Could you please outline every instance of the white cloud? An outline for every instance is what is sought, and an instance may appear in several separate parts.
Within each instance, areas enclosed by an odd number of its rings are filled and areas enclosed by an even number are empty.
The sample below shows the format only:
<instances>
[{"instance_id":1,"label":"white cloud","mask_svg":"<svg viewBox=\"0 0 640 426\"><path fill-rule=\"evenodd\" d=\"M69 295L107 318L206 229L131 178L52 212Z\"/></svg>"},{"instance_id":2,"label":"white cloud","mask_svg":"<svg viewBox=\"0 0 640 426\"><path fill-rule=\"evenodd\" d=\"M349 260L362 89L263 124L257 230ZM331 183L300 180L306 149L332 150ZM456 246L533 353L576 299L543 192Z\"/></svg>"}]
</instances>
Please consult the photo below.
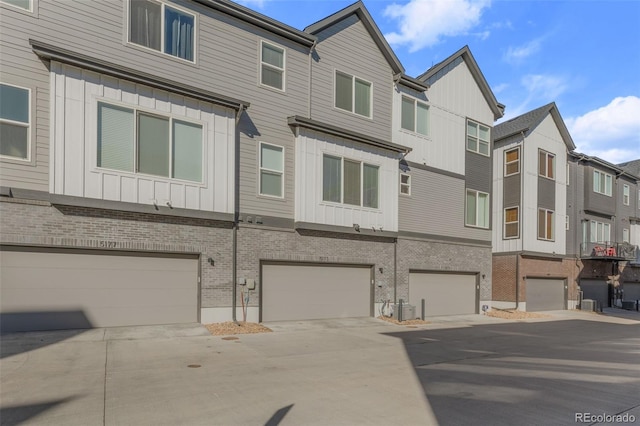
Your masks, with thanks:
<instances>
[{"instance_id":1,"label":"white cloud","mask_svg":"<svg viewBox=\"0 0 640 426\"><path fill-rule=\"evenodd\" d=\"M512 102L507 102L506 114L500 121L505 121L520 115L530 110L554 101L569 88L568 79L561 76L545 74L529 74L522 77L520 83L524 90L515 92L519 97Z\"/></svg>"},{"instance_id":2,"label":"white cloud","mask_svg":"<svg viewBox=\"0 0 640 426\"><path fill-rule=\"evenodd\" d=\"M494 94L498 94L502 92L508 88L510 84L506 83L502 83L493 87L492 90Z\"/></svg>"},{"instance_id":3,"label":"white cloud","mask_svg":"<svg viewBox=\"0 0 640 426\"><path fill-rule=\"evenodd\" d=\"M505 54L504 54L503 58L507 63L516 64L520 63L529 57L540 51L542 42L542 39L538 38L518 47L509 47Z\"/></svg>"},{"instance_id":4,"label":"white cloud","mask_svg":"<svg viewBox=\"0 0 640 426\"><path fill-rule=\"evenodd\" d=\"M407 4L401 5L395 3L386 7L383 13L386 17L398 21L399 30L384 35L391 45L409 45L410 52L414 52L426 47L437 44L443 36L454 36L464 34L479 24L483 10L490 6L490 0L410 0Z\"/></svg>"},{"instance_id":5,"label":"white cloud","mask_svg":"<svg viewBox=\"0 0 640 426\"><path fill-rule=\"evenodd\" d=\"M579 151L589 155L594 155L614 163L618 163L633 160L640 158L640 98L635 96L616 97L607 105L589 112L581 116L565 119L566 124Z\"/></svg>"}]
</instances>

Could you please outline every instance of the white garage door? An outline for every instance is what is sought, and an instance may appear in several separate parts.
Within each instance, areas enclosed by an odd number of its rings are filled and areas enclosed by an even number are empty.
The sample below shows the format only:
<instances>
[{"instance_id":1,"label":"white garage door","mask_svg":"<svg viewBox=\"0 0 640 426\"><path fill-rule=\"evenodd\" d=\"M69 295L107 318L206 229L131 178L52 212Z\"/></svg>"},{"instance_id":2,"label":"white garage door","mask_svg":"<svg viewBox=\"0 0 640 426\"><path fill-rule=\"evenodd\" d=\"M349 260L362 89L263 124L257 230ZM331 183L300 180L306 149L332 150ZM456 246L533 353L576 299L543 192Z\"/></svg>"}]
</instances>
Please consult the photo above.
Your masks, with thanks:
<instances>
[{"instance_id":1,"label":"white garage door","mask_svg":"<svg viewBox=\"0 0 640 426\"><path fill-rule=\"evenodd\" d=\"M526 278L526 311L566 310L565 291L565 279L560 279Z\"/></svg>"},{"instance_id":2,"label":"white garage door","mask_svg":"<svg viewBox=\"0 0 640 426\"><path fill-rule=\"evenodd\" d=\"M261 307L261 321L321 319L370 316L372 307L371 298L371 267L363 267L332 265L300 265L262 264Z\"/></svg>"},{"instance_id":3,"label":"white garage door","mask_svg":"<svg viewBox=\"0 0 640 426\"><path fill-rule=\"evenodd\" d=\"M45 330L196 322L198 305L198 259L194 257L158 256L61 251L23 251L5 250L0 252L0 278L2 282L0 308L3 331Z\"/></svg>"},{"instance_id":4,"label":"white garage door","mask_svg":"<svg viewBox=\"0 0 640 426\"><path fill-rule=\"evenodd\" d=\"M432 316L474 314L478 312L478 308L476 274L456 274L411 272L409 279L409 303L415 306L417 318L421 316L421 300L425 299L425 316Z\"/></svg>"}]
</instances>

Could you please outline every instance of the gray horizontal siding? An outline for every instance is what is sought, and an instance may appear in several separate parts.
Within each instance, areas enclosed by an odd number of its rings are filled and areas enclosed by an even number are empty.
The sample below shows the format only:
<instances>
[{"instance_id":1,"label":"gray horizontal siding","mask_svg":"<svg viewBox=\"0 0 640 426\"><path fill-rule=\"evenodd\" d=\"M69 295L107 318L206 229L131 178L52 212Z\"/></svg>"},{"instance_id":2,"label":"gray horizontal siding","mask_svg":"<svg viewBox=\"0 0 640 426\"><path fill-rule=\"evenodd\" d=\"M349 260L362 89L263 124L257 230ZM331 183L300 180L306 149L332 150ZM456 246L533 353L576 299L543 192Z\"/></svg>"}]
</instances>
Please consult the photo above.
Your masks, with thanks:
<instances>
[{"instance_id":1,"label":"gray horizontal siding","mask_svg":"<svg viewBox=\"0 0 640 426\"><path fill-rule=\"evenodd\" d=\"M537 193L538 205L539 208L543 208L555 211L556 209L555 203L556 193L556 182L546 178L542 177L538 177Z\"/></svg>"},{"instance_id":2,"label":"gray horizontal siding","mask_svg":"<svg viewBox=\"0 0 640 426\"><path fill-rule=\"evenodd\" d=\"M491 241L491 231L477 228L465 227L464 221L465 201L465 180L417 168L411 168L408 172L411 176L411 196L399 196L399 231L448 237L456 237L465 239Z\"/></svg>"},{"instance_id":3,"label":"gray horizontal siding","mask_svg":"<svg viewBox=\"0 0 640 426\"><path fill-rule=\"evenodd\" d=\"M587 165L584 169L584 209L607 215L614 215L616 205L614 196L618 193L617 184L614 173L602 170L604 172L612 175L612 196L609 196L594 192L593 187L593 180L594 168Z\"/></svg>"},{"instance_id":4,"label":"gray horizontal siding","mask_svg":"<svg viewBox=\"0 0 640 426\"><path fill-rule=\"evenodd\" d=\"M8 7L1 7L0 12L1 16L0 35L0 82L31 89L31 158L29 162L6 159L0 160L0 186L42 191L49 191L49 121L50 110L49 95L49 74L45 65L31 52L27 38L22 31L24 27L30 28L36 27L38 21L35 15L18 12Z\"/></svg>"},{"instance_id":5,"label":"gray horizontal siding","mask_svg":"<svg viewBox=\"0 0 640 426\"><path fill-rule=\"evenodd\" d=\"M465 151L465 174L467 187L484 192L490 193L492 189L492 161L490 157L482 155L469 151Z\"/></svg>"},{"instance_id":6,"label":"gray horizontal siding","mask_svg":"<svg viewBox=\"0 0 640 426\"><path fill-rule=\"evenodd\" d=\"M326 29L318 34L317 57L313 65L312 78L312 97L311 118L378 138L391 140L391 120L393 88L393 71L364 26L354 14L333 26ZM372 105L372 120L334 107L334 78L336 70L351 74L372 83L373 88Z\"/></svg>"}]
</instances>

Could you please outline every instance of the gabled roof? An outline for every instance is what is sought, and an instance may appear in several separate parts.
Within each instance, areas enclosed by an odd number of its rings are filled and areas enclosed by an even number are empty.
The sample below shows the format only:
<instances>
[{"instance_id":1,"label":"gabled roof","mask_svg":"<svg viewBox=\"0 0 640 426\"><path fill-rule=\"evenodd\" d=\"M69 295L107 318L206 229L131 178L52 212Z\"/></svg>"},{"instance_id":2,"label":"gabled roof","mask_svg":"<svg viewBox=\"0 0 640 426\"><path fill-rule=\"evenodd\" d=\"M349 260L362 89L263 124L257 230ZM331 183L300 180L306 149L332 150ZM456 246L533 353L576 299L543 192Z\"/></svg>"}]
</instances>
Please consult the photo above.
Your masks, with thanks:
<instances>
[{"instance_id":1,"label":"gabled roof","mask_svg":"<svg viewBox=\"0 0 640 426\"><path fill-rule=\"evenodd\" d=\"M520 133L530 134L545 118L550 113L556 124L569 151L575 150L575 145L569 132L560 114L555 102L553 102L533 110L495 126L493 130L495 142Z\"/></svg>"},{"instance_id":2,"label":"gabled roof","mask_svg":"<svg viewBox=\"0 0 640 426\"><path fill-rule=\"evenodd\" d=\"M635 176L640 176L640 159L636 159L636 160L618 164L617 166L626 172Z\"/></svg>"},{"instance_id":3,"label":"gabled roof","mask_svg":"<svg viewBox=\"0 0 640 426\"><path fill-rule=\"evenodd\" d=\"M370 34L372 38L390 65L395 74L406 72L404 68L384 37L362 1L359 0L351 5L305 28L304 31L310 34L314 35L352 15L356 14Z\"/></svg>"},{"instance_id":4,"label":"gabled roof","mask_svg":"<svg viewBox=\"0 0 640 426\"><path fill-rule=\"evenodd\" d=\"M287 25L281 22L261 14L248 8L228 0L193 0L213 9L217 10L254 25L308 47L313 46L316 40L314 36Z\"/></svg>"},{"instance_id":5,"label":"gabled roof","mask_svg":"<svg viewBox=\"0 0 640 426\"><path fill-rule=\"evenodd\" d=\"M424 73L417 77L418 80L427 81L445 67L450 64L459 57L463 59L467 65L481 91L494 114L494 118L497 120L504 115L505 106L497 101L497 100L472 54L468 46L465 46L441 62L433 66Z\"/></svg>"}]
</instances>

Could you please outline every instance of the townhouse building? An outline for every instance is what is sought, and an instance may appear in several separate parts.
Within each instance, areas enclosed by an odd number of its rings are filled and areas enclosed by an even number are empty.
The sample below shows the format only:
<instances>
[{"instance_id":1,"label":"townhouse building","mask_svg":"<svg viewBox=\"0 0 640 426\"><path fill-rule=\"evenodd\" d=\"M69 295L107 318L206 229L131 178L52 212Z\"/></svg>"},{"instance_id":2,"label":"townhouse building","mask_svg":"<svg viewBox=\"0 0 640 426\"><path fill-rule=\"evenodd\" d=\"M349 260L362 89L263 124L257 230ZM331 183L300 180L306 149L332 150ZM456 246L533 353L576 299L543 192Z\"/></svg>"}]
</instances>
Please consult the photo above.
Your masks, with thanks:
<instances>
[{"instance_id":1,"label":"townhouse building","mask_svg":"<svg viewBox=\"0 0 640 426\"><path fill-rule=\"evenodd\" d=\"M491 186L492 124L505 109L497 102L467 47L416 78L409 77L361 1L300 31L229 1L118 0L72 4L45 0L2 0L0 84L0 228L2 291L0 306L4 331L239 320L244 307L248 321L267 321L376 315L382 303L402 299L418 305L426 298L426 315L473 313L491 302Z\"/></svg>"},{"instance_id":2,"label":"townhouse building","mask_svg":"<svg viewBox=\"0 0 640 426\"><path fill-rule=\"evenodd\" d=\"M578 278L578 283L585 299L597 300L602 307L612 306L612 300L640 300L640 261L638 257L638 247L640 240L638 233L638 218L640 211L638 184L638 170L634 169L638 161L615 165L599 158L573 152L568 156L569 188L568 209L569 221L575 225L567 230L567 252L580 261L581 269Z\"/></svg>"},{"instance_id":3,"label":"townhouse building","mask_svg":"<svg viewBox=\"0 0 640 426\"><path fill-rule=\"evenodd\" d=\"M493 235L493 305L498 308L513 308L530 311L570 309L575 307L578 295L577 282L581 267L572 251L567 249L568 231L576 227L576 223L568 210L573 205L568 199L572 194L567 159L575 146L555 103L550 103L500 124L496 126L493 165L494 220Z\"/></svg>"}]
</instances>

